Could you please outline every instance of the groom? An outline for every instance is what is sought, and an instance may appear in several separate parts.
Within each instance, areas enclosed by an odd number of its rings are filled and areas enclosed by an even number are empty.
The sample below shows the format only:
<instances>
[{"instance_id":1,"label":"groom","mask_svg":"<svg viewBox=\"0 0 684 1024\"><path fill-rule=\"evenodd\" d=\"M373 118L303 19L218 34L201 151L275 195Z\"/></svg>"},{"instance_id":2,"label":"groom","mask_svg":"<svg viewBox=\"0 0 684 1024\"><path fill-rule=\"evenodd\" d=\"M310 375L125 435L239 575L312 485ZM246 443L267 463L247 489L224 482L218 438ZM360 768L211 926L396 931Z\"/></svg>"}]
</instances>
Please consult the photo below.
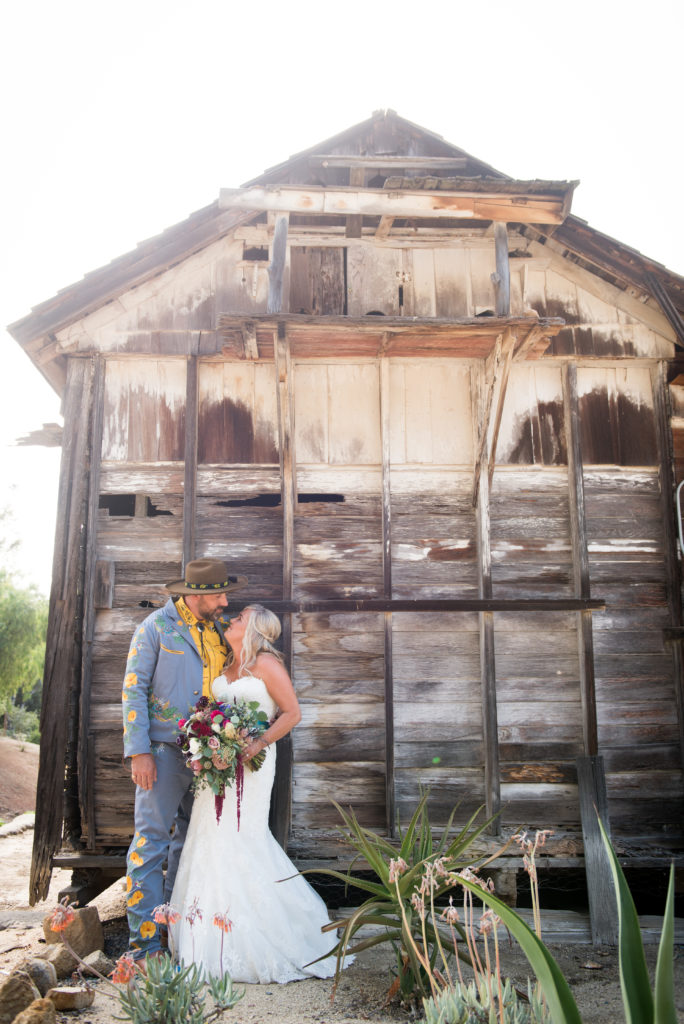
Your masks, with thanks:
<instances>
[{"instance_id":1,"label":"groom","mask_svg":"<svg viewBox=\"0 0 684 1024\"><path fill-rule=\"evenodd\" d=\"M204 558L187 563L184 579L165 585L172 596L163 608L153 611L138 627L131 642L122 695L124 732L124 757L131 758L131 773L135 788L135 831L127 859L127 907L131 950L136 960L161 951L160 931L153 909L170 898L192 806L190 786L193 778L176 743L178 719L185 717L202 695L211 696L210 684L224 666L227 650L223 629L229 620L223 617L228 605L226 594L246 586L247 577L230 575L223 561ZM169 858L165 880L162 867L165 859Z\"/></svg>"}]
</instances>

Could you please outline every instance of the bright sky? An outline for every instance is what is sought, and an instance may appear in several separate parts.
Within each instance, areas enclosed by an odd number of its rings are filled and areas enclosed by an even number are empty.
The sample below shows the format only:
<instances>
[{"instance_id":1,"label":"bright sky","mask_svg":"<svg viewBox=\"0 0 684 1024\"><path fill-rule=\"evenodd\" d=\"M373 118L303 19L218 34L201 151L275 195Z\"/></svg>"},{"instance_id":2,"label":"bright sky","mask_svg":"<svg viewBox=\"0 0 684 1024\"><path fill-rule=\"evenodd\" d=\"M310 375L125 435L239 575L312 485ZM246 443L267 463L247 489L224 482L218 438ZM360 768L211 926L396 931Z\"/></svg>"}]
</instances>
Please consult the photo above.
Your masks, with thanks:
<instances>
[{"instance_id":1,"label":"bright sky","mask_svg":"<svg viewBox=\"0 0 684 1024\"><path fill-rule=\"evenodd\" d=\"M567 6L532 0L522 5L500 0L470 4L444 0L425 6L407 1L350 0L338 6L306 0L252 4L228 0L120 0L115 5L83 0L25 0L0 5L0 128L3 145L0 328L29 313L31 307L214 200L221 187L233 187L387 106L515 178L580 179L572 213L683 275L682 208L669 192L679 185L684 152L678 112L681 107L681 43L684 20L682 0L652 0L647 5L581 0ZM23 542L15 565L48 593L56 510L59 449L16 448L13 439L59 417L58 399L12 338L4 333L0 397L1 505L15 512L13 535Z\"/></svg>"}]
</instances>

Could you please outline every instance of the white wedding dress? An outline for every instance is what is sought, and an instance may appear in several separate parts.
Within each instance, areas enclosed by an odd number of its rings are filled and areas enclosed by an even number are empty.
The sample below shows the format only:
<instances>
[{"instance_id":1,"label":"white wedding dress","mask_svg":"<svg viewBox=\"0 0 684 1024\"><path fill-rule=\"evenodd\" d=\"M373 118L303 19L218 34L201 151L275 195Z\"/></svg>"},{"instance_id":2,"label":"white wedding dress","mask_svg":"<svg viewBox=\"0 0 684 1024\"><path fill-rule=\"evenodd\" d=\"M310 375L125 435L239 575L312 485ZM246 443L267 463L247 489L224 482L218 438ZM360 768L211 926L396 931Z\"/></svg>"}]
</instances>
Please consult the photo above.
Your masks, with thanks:
<instances>
[{"instance_id":1,"label":"white wedding dress","mask_svg":"<svg viewBox=\"0 0 684 1024\"><path fill-rule=\"evenodd\" d=\"M214 794L206 787L197 794L170 904L180 913L180 920L170 928L175 953L184 964L196 963L208 975L230 974L234 981L248 983L284 983L309 977L331 977L335 972L335 956L313 963L337 944L334 932L320 932L330 919L324 902L301 875L269 831L268 819L276 756L274 745L267 747L265 762L257 772L245 771L238 831L235 787L226 790L221 817L217 824ZM241 699L256 700L271 720L277 709L262 680L248 675L230 683L221 675L211 684L215 699L225 702ZM232 923L231 932L224 932L212 922L215 914L225 915ZM192 925L193 907L201 911L201 920L196 913Z\"/></svg>"}]
</instances>

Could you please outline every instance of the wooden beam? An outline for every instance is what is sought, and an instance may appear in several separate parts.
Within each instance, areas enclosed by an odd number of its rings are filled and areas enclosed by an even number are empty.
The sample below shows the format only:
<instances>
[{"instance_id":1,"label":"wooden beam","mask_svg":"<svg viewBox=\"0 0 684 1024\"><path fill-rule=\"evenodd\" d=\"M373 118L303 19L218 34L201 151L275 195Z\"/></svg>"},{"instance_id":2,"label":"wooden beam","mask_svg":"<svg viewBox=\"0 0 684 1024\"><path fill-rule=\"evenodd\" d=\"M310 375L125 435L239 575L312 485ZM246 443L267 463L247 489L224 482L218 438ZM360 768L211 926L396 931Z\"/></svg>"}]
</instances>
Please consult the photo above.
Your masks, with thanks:
<instances>
[{"instance_id":1,"label":"wooden beam","mask_svg":"<svg viewBox=\"0 0 684 1024\"><path fill-rule=\"evenodd\" d=\"M497 191L485 192L458 191L357 189L349 187L325 188L274 185L270 186L253 186L243 189L220 189L219 209L229 209L302 213L312 216L348 215L434 218L439 220L456 218L530 224L558 224L562 222L562 212L567 189L560 188L550 193Z\"/></svg>"},{"instance_id":2,"label":"wooden beam","mask_svg":"<svg viewBox=\"0 0 684 1024\"><path fill-rule=\"evenodd\" d=\"M91 359L72 359L68 361L64 416L65 422L57 506L58 510L46 645L41 721L42 730L29 899L31 905L47 898L54 854L60 849L65 821L67 834L74 832L77 821L75 774L76 764L68 762L68 744L72 743L75 756L77 737L69 732L77 719L81 663L82 627L82 601L85 566L83 540L85 534L88 493L88 451L94 384L94 365Z\"/></svg>"},{"instance_id":3,"label":"wooden beam","mask_svg":"<svg viewBox=\"0 0 684 1024\"><path fill-rule=\"evenodd\" d=\"M376 612L494 612L498 611L527 613L588 610L603 611L606 607L603 599L586 599L542 597L521 599L501 598L433 599L373 598L305 599L280 600L254 595L253 600L260 601L277 613L339 613Z\"/></svg>"},{"instance_id":4,"label":"wooden beam","mask_svg":"<svg viewBox=\"0 0 684 1024\"><path fill-rule=\"evenodd\" d=\"M256 330L256 326L254 321L245 321L241 327L242 338L244 350L244 357L247 359L259 359L259 353Z\"/></svg>"},{"instance_id":5,"label":"wooden beam","mask_svg":"<svg viewBox=\"0 0 684 1024\"><path fill-rule=\"evenodd\" d=\"M281 480L281 500L283 512L283 558L282 581L283 604L292 603L294 580L293 568L294 556L294 516L296 500L296 483L293 420L293 380L287 331L284 324L279 324L275 344L275 360ZM271 802L271 830L282 847L286 850L290 825L291 809L292 739L290 734L277 741L277 767ZM291 612L284 610L282 648L286 666L292 675L293 636ZM276 610L273 602L269 599L266 603L268 607Z\"/></svg>"},{"instance_id":6,"label":"wooden beam","mask_svg":"<svg viewBox=\"0 0 684 1024\"><path fill-rule=\"evenodd\" d=\"M610 865L598 825L599 815L606 831L610 835L604 766L602 757L586 756L577 758L578 789L582 827L592 938L594 945L617 945L619 926L616 901Z\"/></svg>"},{"instance_id":7,"label":"wooden beam","mask_svg":"<svg viewBox=\"0 0 684 1024\"><path fill-rule=\"evenodd\" d=\"M86 528L83 543L85 555L82 652L78 726L79 730L78 747L78 787L81 818L87 832L87 850L93 850L97 847L95 821L95 784L94 759L90 743L91 736L90 707L93 650L95 627L95 600L97 557L97 531L104 403L105 365L101 355L94 359L92 413L89 435L88 500Z\"/></svg>"},{"instance_id":8,"label":"wooden beam","mask_svg":"<svg viewBox=\"0 0 684 1024\"><path fill-rule=\"evenodd\" d=\"M484 767L484 781L486 814L488 818L498 814L500 807L500 772L499 761L494 630L494 618L491 610L485 610L479 614L480 663L481 694L483 723ZM479 468L479 480L476 515L477 529L478 588L480 600L491 600L492 593L489 494L489 477L486 467L483 462ZM498 816L489 827L490 832L497 835L500 830L500 820ZM481 402L486 403L486 395L481 392Z\"/></svg>"},{"instance_id":9,"label":"wooden beam","mask_svg":"<svg viewBox=\"0 0 684 1024\"><path fill-rule=\"evenodd\" d=\"M382 497L383 575L383 592L385 600L391 601L392 595L391 497L390 468L390 365L387 359L381 358L379 367L380 389L380 416L382 459ZM396 821L394 779L394 711L392 640L392 611L385 611L383 619L384 639L385 743L386 821L387 834L394 836Z\"/></svg>"},{"instance_id":10,"label":"wooden beam","mask_svg":"<svg viewBox=\"0 0 684 1024\"><path fill-rule=\"evenodd\" d=\"M663 361L650 369L654 403L654 415L659 465L659 479L661 494L660 504L662 520L667 599L671 626L678 627L682 625L681 579L680 565L676 556L676 546L674 500L674 483L672 469L673 460L670 450L672 439L669 421L668 400L667 363ZM673 662L673 678L675 702L677 710L681 759L684 764L684 669L681 644L675 642L671 647Z\"/></svg>"},{"instance_id":11,"label":"wooden beam","mask_svg":"<svg viewBox=\"0 0 684 1024\"><path fill-rule=\"evenodd\" d=\"M391 231L395 218L391 216L382 216L375 232L375 238L379 240L387 238Z\"/></svg>"},{"instance_id":12,"label":"wooden beam","mask_svg":"<svg viewBox=\"0 0 684 1024\"><path fill-rule=\"evenodd\" d=\"M496 396L495 410L490 439L488 445L488 480L490 489L496 463L496 456L498 440L510 371L513 353L518 338L510 329L505 332L502 347L500 370L498 374L498 388Z\"/></svg>"},{"instance_id":13,"label":"wooden beam","mask_svg":"<svg viewBox=\"0 0 684 1024\"><path fill-rule=\"evenodd\" d=\"M583 464L579 425L579 407L577 389L577 365L565 363L562 368L562 382L564 409L564 421L568 462L568 477L570 528L573 557L574 586L575 596L582 599L590 598L590 575L583 480ZM598 736L592 620L590 611L585 610L577 612L577 628L581 701L582 709L584 754L591 757L598 755Z\"/></svg>"},{"instance_id":14,"label":"wooden beam","mask_svg":"<svg viewBox=\"0 0 684 1024\"><path fill-rule=\"evenodd\" d=\"M186 376L186 401L184 467L183 520L183 567L195 557L196 543L196 491L198 444L199 371L198 370L198 357L193 355L188 358Z\"/></svg>"},{"instance_id":15,"label":"wooden beam","mask_svg":"<svg viewBox=\"0 0 684 1024\"><path fill-rule=\"evenodd\" d=\"M271 253L271 259L268 270L269 278L269 290L267 304L267 314L276 314L282 312L283 296L283 287L285 268L287 257L287 240L289 215L285 213L276 217Z\"/></svg>"},{"instance_id":16,"label":"wooden beam","mask_svg":"<svg viewBox=\"0 0 684 1024\"><path fill-rule=\"evenodd\" d=\"M363 216L360 214L351 214L346 218L345 231L346 238L360 238L362 233L363 223ZM363 188L365 177L365 170L363 166L356 164L350 167L349 178L349 185L352 187L359 187Z\"/></svg>"},{"instance_id":17,"label":"wooden beam","mask_svg":"<svg viewBox=\"0 0 684 1024\"><path fill-rule=\"evenodd\" d=\"M467 157L459 157L373 156L359 156L332 154L327 155L323 154L310 157L308 162L310 166L319 166L337 168L351 168L358 167L377 170L388 168L395 170L401 168L413 170L418 169L434 170L450 168L462 170L467 167Z\"/></svg>"},{"instance_id":18,"label":"wooden beam","mask_svg":"<svg viewBox=\"0 0 684 1024\"><path fill-rule=\"evenodd\" d=\"M495 273L491 275L495 293L495 311L497 316L510 316L510 268L508 252L508 238L507 227L504 222L496 222L494 226L496 269Z\"/></svg>"}]
</instances>

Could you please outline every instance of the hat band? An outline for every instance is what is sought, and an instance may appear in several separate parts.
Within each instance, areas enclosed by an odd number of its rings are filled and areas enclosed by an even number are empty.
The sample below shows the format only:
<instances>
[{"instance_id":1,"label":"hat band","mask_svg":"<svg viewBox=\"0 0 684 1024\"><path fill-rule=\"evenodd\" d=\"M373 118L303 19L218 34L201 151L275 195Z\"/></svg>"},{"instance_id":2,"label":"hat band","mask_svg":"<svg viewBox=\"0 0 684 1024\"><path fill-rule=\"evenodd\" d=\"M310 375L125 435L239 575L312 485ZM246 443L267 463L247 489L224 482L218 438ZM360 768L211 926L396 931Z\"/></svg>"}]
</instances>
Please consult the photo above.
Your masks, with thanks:
<instances>
[{"instance_id":1,"label":"hat band","mask_svg":"<svg viewBox=\"0 0 684 1024\"><path fill-rule=\"evenodd\" d=\"M224 582L212 583L193 583L185 580L185 585L188 589L197 590L213 590L222 589L233 583L233 584L238 582L237 576L229 576Z\"/></svg>"}]
</instances>

